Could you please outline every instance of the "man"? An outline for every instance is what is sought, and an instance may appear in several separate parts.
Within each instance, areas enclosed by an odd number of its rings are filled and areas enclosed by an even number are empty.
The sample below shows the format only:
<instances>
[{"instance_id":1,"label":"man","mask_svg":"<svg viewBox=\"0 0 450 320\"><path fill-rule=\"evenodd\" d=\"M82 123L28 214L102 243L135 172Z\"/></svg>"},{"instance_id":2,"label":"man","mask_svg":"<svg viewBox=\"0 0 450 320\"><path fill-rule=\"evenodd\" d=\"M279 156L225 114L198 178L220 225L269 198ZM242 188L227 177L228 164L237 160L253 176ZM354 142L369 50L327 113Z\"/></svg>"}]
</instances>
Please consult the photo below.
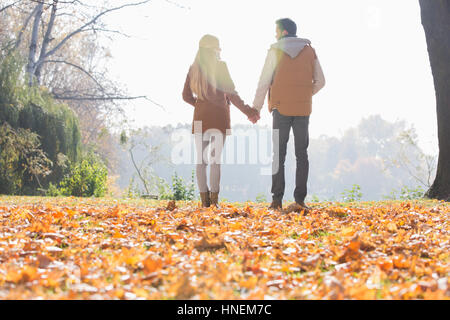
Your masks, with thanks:
<instances>
[{"instance_id":1,"label":"man","mask_svg":"<svg viewBox=\"0 0 450 320\"><path fill-rule=\"evenodd\" d=\"M309 142L309 133L308 129L309 119L312 109L312 96L318 92L325 84L324 76L319 61L309 40L296 37L297 26L290 18L276 20L276 36L277 42L271 46L267 55L253 103L253 108L260 112L267 92L268 92L268 106L273 118L273 129L272 138L274 146L272 169L272 198L271 209L282 209L282 202L285 186L284 166L286 154L287 143L289 139L290 129L292 128L294 136L296 161L296 174L294 195L296 206L306 210L308 209L304 202L307 192L307 184L309 165L307 150ZM259 113L250 119L255 124L259 118Z\"/></svg>"}]
</instances>

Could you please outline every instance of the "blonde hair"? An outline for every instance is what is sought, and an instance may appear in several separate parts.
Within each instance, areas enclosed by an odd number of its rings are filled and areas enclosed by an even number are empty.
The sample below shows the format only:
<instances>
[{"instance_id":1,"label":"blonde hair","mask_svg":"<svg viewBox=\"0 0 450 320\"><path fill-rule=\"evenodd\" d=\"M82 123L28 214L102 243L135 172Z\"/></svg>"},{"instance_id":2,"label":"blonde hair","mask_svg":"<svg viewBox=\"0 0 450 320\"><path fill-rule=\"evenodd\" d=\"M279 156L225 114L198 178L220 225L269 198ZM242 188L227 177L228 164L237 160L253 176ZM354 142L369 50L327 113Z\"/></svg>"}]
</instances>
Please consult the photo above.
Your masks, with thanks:
<instances>
[{"instance_id":1,"label":"blonde hair","mask_svg":"<svg viewBox=\"0 0 450 320\"><path fill-rule=\"evenodd\" d=\"M209 84L211 86L214 93L217 87L216 72L217 63L219 60L217 52L220 51L219 42L217 38L211 35L204 35L199 42L199 48L194 61L191 67L190 76L190 86L192 91L197 97L199 99L203 100L207 97Z\"/></svg>"}]
</instances>

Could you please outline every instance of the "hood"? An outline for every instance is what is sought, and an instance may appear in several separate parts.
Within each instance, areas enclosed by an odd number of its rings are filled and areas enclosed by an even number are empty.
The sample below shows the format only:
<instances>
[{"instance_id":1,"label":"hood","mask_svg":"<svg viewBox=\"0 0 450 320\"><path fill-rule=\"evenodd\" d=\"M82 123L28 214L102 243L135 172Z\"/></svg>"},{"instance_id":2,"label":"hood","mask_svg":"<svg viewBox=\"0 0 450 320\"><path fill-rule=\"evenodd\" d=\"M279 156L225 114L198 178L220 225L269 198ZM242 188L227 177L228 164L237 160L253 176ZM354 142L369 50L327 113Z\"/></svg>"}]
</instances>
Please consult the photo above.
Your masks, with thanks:
<instances>
[{"instance_id":1,"label":"hood","mask_svg":"<svg viewBox=\"0 0 450 320\"><path fill-rule=\"evenodd\" d=\"M301 51L306 45L310 45L311 41L307 39L300 38L294 37L287 37L281 39L272 45L271 48L275 49L279 49L288 54L291 58L295 58Z\"/></svg>"}]
</instances>

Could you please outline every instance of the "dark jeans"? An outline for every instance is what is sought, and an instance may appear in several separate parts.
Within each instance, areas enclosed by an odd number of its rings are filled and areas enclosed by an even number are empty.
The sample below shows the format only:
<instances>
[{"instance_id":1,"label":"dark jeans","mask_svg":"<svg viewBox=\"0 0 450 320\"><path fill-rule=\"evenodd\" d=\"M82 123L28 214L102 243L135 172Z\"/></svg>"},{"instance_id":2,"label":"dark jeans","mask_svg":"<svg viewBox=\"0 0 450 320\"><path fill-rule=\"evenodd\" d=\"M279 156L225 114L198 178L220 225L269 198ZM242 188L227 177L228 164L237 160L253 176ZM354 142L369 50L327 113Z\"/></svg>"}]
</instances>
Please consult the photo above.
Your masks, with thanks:
<instances>
[{"instance_id":1,"label":"dark jeans","mask_svg":"<svg viewBox=\"0 0 450 320\"><path fill-rule=\"evenodd\" d=\"M272 133L273 149L272 176L272 189L271 189L273 200L277 200L281 201L283 197L285 188L285 160L287 147L291 126L293 130L295 147L296 163L296 177L295 181L296 185L294 192L294 198L296 202L303 202L307 194L307 183L309 168L309 164L307 150L309 143L309 133L308 129L309 123L309 116L287 116L281 115L276 109L272 111L273 121L273 129ZM278 137L275 130L278 129Z\"/></svg>"}]
</instances>

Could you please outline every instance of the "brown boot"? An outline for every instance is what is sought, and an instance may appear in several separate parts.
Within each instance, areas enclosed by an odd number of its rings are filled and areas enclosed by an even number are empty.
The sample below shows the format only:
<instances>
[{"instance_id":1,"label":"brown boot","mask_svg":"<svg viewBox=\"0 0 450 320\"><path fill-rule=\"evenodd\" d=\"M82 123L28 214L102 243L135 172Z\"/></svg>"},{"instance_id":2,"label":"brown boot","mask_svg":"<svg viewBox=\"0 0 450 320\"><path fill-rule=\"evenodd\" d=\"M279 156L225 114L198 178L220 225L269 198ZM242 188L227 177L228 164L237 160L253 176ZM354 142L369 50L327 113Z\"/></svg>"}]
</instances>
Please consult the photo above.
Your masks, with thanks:
<instances>
[{"instance_id":1,"label":"brown boot","mask_svg":"<svg viewBox=\"0 0 450 320\"><path fill-rule=\"evenodd\" d=\"M309 211L310 208L303 204L303 205L299 202L295 202L291 204L282 212L285 213L285 214L293 212L302 213L306 215Z\"/></svg>"},{"instance_id":2,"label":"brown boot","mask_svg":"<svg viewBox=\"0 0 450 320\"><path fill-rule=\"evenodd\" d=\"M201 203L202 207L210 207L211 203L210 199L209 192L200 192Z\"/></svg>"},{"instance_id":3,"label":"brown boot","mask_svg":"<svg viewBox=\"0 0 450 320\"><path fill-rule=\"evenodd\" d=\"M213 206L217 208L219 207L218 204L218 197L219 193L217 192L210 192L210 196L211 206Z\"/></svg>"},{"instance_id":4,"label":"brown boot","mask_svg":"<svg viewBox=\"0 0 450 320\"><path fill-rule=\"evenodd\" d=\"M308 212L312 209L309 207L302 201L303 202L296 202L296 204L297 204L305 210L305 212Z\"/></svg>"},{"instance_id":5,"label":"brown boot","mask_svg":"<svg viewBox=\"0 0 450 320\"><path fill-rule=\"evenodd\" d=\"M270 206L269 205L269 209L276 210L281 210L282 208L282 201L280 200L273 200Z\"/></svg>"}]
</instances>

